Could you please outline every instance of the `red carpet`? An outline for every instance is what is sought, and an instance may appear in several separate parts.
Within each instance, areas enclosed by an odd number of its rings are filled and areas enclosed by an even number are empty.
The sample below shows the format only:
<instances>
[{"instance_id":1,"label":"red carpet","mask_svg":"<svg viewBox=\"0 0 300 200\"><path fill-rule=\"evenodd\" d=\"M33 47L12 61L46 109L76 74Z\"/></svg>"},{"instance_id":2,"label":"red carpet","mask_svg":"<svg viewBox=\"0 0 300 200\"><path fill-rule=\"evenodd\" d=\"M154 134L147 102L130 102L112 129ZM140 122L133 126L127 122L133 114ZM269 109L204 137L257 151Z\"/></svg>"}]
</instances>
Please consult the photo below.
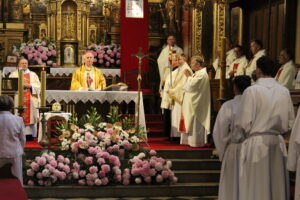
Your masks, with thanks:
<instances>
[{"instance_id":1,"label":"red carpet","mask_svg":"<svg viewBox=\"0 0 300 200\"><path fill-rule=\"evenodd\" d=\"M19 180L15 178L9 178L7 179L0 179L0 200L26 200L28 199L24 189L23 188Z\"/></svg>"},{"instance_id":2,"label":"red carpet","mask_svg":"<svg viewBox=\"0 0 300 200\"><path fill-rule=\"evenodd\" d=\"M210 149L209 146L202 148L196 148L190 147L186 145L182 145L170 142L167 137L149 137L148 139L148 143L144 143L141 145L145 148L154 149L158 150L161 149L167 149L171 150L180 149L187 149L185 150L192 149ZM25 148L34 149L39 149L43 148L36 142L38 141L30 141L26 143ZM55 146L50 147L53 148L55 148Z\"/></svg>"}]
</instances>

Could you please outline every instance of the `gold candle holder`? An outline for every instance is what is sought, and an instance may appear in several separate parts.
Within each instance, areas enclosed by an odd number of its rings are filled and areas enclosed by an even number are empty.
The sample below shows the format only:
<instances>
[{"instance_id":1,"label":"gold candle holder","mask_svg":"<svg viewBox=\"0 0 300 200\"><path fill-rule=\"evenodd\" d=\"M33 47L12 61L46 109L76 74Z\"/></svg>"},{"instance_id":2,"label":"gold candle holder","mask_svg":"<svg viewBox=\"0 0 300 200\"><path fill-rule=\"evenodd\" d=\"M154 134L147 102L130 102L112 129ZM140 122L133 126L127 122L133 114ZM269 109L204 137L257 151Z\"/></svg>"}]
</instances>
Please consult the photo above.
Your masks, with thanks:
<instances>
[{"instance_id":1,"label":"gold candle holder","mask_svg":"<svg viewBox=\"0 0 300 200\"><path fill-rule=\"evenodd\" d=\"M2 94L2 71L0 69L0 97Z\"/></svg>"},{"instance_id":2,"label":"gold candle holder","mask_svg":"<svg viewBox=\"0 0 300 200\"><path fill-rule=\"evenodd\" d=\"M226 65L226 37L223 37L222 40L221 47L220 64L221 64L220 69L220 79L219 94L219 98L223 103L225 100L225 81Z\"/></svg>"},{"instance_id":3,"label":"gold candle holder","mask_svg":"<svg viewBox=\"0 0 300 200\"><path fill-rule=\"evenodd\" d=\"M18 73L18 105L19 107L23 107L24 105L23 98L24 100L24 93L23 95L24 89L24 72L23 70L19 70Z\"/></svg>"},{"instance_id":4,"label":"gold candle holder","mask_svg":"<svg viewBox=\"0 0 300 200\"><path fill-rule=\"evenodd\" d=\"M46 105L46 71L42 70L44 71L41 71L41 96L40 94L41 98L41 107L45 107Z\"/></svg>"}]
</instances>

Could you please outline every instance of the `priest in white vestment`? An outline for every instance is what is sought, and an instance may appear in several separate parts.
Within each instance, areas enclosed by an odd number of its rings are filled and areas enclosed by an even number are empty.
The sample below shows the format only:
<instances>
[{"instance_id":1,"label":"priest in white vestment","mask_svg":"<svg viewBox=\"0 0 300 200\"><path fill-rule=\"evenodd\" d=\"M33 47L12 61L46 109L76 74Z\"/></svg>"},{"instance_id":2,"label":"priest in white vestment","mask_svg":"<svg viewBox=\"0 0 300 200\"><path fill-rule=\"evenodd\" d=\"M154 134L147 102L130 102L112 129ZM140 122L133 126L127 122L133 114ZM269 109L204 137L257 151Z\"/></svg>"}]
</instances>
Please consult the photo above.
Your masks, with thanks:
<instances>
[{"instance_id":1,"label":"priest in white vestment","mask_svg":"<svg viewBox=\"0 0 300 200\"><path fill-rule=\"evenodd\" d=\"M294 120L294 110L289 91L288 89L278 84L272 76L274 69L274 64L272 60L265 56L257 60L257 64L256 75L258 79L255 85L248 88L244 91L238 111L239 115L235 122L234 137L244 139L241 149L240 164L240 181L239 199L246 200L289 200L289 186L288 173L286 167L287 152L284 140L282 134L286 133L292 128Z\"/></svg>"},{"instance_id":2,"label":"priest in white vestment","mask_svg":"<svg viewBox=\"0 0 300 200\"><path fill-rule=\"evenodd\" d=\"M183 50L179 47L176 44L176 40L175 36L171 35L167 37L167 44L163 49L160 54L157 60L159 70L160 78L160 91L161 91L163 87L167 77L168 76L170 72L170 68L171 64L170 62L171 56L177 54L181 55L183 52Z\"/></svg>"},{"instance_id":3,"label":"priest in white vestment","mask_svg":"<svg viewBox=\"0 0 300 200\"><path fill-rule=\"evenodd\" d=\"M194 56L191 60L191 69L196 72L192 75L189 70L184 71L186 76L187 76L187 80L183 87L183 89L185 92L183 100L182 108L184 128L179 131L185 132L180 135L181 137L180 144L184 144L193 147L201 147L207 143L207 136L210 132L211 110L211 103L210 84L209 77L207 73L206 68L203 66L204 62L204 58L201 56Z\"/></svg>"},{"instance_id":4,"label":"priest in white vestment","mask_svg":"<svg viewBox=\"0 0 300 200\"><path fill-rule=\"evenodd\" d=\"M226 74L226 77L228 77L232 78L236 76L239 76L244 74L244 70L248 63L248 61L246 57L243 52L243 50L241 46L238 45L234 47L234 53L236 58L231 64L229 67L228 74Z\"/></svg>"},{"instance_id":5,"label":"priest in white vestment","mask_svg":"<svg viewBox=\"0 0 300 200\"><path fill-rule=\"evenodd\" d=\"M21 58L18 63L18 69L10 74L9 77L12 78L18 78L19 75L18 70L19 70L23 70L24 72L24 107L28 107L24 109L23 117L25 126L25 130L26 136L31 137L29 136L36 137L37 137L37 124L39 120L39 113L37 108L39 108L40 102L40 96L41 84L38 77L36 73L29 70L28 67L28 62L25 58ZM16 94L15 97L15 106L18 107L18 94ZM28 95L28 98L25 97Z\"/></svg>"},{"instance_id":6,"label":"priest in white vestment","mask_svg":"<svg viewBox=\"0 0 300 200\"><path fill-rule=\"evenodd\" d=\"M295 120L294 126L293 126L291 135L289 143L288 154L287 164L287 168L289 171L296 172L296 178L295 193L294 200L300 200L300 107L299 107L296 119Z\"/></svg>"},{"instance_id":7,"label":"priest in white vestment","mask_svg":"<svg viewBox=\"0 0 300 200\"><path fill-rule=\"evenodd\" d=\"M239 200L239 166L241 142L241 137L237 137L237 139L233 133L234 131L234 122L239 116L237 112L238 108L240 105L241 96L244 90L251 85L251 77L244 75L240 76L236 76L233 81L233 87L235 95L234 99L228 101L224 103L218 113L213 132L213 137L216 148L218 152L220 161L222 161L219 189L218 198L220 200Z\"/></svg>"},{"instance_id":8,"label":"priest in white vestment","mask_svg":"<svg viewBox=\"0 0 300 200\"><path fill-rule=\"evenodd\" d=\"M184 95L184 91L182 88L187 79L187 78L184 73L186 69L187 70L191 72L189 73L193 73L191 69L187 63L186 64L186 59L184 55L178 55L178 66L176 70L174 70L172 79L173 78L174 80L169 90L168 91L169 97L172 101L174 104L172 108L171 109L171 137L180 137L179 126L180 119L181 115L181 108Z\"/></svg>"},{"instance_id":9,"label":"priest in white vestment","mask_svg":"<svg viewBox=\"0 0 300 200\"><path fill-rule=\"evenodd\" d=\"M252 79L253 80L252 83L254 83L253 74L255 77L255 72L257 65L256 66L256 61L261 57L266 55L266 53L264 49L263 50L263 45L261 41L259 40L253 40L252 42L251 40L250 46L251 54L252 52L253 56L244 70L244 74L250 76Z\"/></svg>"},{"instance_id":10,"label":"priest in white vestment","mask_svg":"<svg viewBox=\"0 0 300 200\"><path fill-rule=\"evenodd\" d=\"M1 129L0 140L0 168L7 164L11 163L12 165L11 170L12 174L18 178L23 185L23 180L22 157L24 146L26 141L25 137L25 133L23 119L20 117L13 115L11 112L14 106L13 99L6 95L2 95L4 96L0 96L0 125ZM9 197L6 198L9 199Z\"/></svg>"},{"instance_id":11,"label":"priest in white vestment","mask_svg":"<svg viewBox=\"0 0 300 200\"><path fill-rule=\"evenodd\" d=\"M292 56L289 50L285 49L282 49L279 56L279 64L281 64L281 66L276 75L275 78L278 82L280 84L291 90L295 88L294 85L295 77L297 72L296 67L291 57Z\"/></svg>"}]
</instances>

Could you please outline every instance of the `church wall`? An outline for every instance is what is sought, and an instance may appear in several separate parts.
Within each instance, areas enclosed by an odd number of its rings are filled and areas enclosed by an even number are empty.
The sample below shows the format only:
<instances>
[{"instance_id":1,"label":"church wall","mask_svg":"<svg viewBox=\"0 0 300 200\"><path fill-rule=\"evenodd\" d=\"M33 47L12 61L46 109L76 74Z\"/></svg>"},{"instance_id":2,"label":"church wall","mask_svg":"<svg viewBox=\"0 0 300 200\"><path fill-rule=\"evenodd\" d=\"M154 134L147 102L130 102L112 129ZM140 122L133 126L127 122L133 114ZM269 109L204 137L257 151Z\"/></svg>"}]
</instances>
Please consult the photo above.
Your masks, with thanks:
<instances>
[{"instance_id":1,"label":"church wall","mask_svg":"<svg viewBox=\"0 0 300 200\"><path fill-rule=\"evenodd\" d=\"M297 15L296 30L296 40L295 47L296 45L295 58L295 62L298 64L300 64L300 44L299 46L300 42L300 0L298 0L297 11Z\"/></svg>"}]
</instances>

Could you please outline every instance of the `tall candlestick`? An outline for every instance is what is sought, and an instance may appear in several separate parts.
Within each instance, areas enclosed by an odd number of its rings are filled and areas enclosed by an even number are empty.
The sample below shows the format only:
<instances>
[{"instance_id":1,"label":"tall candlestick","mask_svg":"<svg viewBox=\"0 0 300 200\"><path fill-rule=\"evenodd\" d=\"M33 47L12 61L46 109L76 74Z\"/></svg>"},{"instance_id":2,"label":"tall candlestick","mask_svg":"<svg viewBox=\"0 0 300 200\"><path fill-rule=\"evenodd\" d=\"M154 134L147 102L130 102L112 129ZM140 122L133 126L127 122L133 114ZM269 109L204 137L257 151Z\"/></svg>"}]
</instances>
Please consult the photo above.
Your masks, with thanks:
<instances>
[{"instance_id":1,"label":"tall candlestick","mask_svg":"<svg viewBox=\"0 0 300 200\"><path fill-rule=\"evenodd\" d=\"M41 96L40 94L41 98L41 107L45 107L46 105L46 71L42 70L44 71L41 71Z\"/></svg>"},{"instance_id":2,"label":"tall candlestick","mask_svg":"<svg viewBox=\"0 0 300 200\"><path fill-rule=\"evenodd\" d=\"M19 107L23 107L24 103L23 101L24 97L24 93L23 95L24 89L24 72L23 70L19 70L18 73L18 105Z\"/></svg>"},{"instance_id":3,"label":"tall candlestick","mask_svg":"<svg viewBox=\"0 0 300 200\"><path fill-rule=\"evenodd\" d=\"M0 69L0 97L2 94L2 71Z\"/></svg>"},{"instance_id":4,"label":"tall candlestick","mask_svg":"<svg viewBox=\"0 0 300 200\"><path fill-rule=\"evenodd\" d=\"M226 64L226 37L223 37L221 42L221 47L220 64L221 64L220 69L220 82L219 95L219 99L224 100L225 98L225 80Z\"/></svg>"}]
</instances>

